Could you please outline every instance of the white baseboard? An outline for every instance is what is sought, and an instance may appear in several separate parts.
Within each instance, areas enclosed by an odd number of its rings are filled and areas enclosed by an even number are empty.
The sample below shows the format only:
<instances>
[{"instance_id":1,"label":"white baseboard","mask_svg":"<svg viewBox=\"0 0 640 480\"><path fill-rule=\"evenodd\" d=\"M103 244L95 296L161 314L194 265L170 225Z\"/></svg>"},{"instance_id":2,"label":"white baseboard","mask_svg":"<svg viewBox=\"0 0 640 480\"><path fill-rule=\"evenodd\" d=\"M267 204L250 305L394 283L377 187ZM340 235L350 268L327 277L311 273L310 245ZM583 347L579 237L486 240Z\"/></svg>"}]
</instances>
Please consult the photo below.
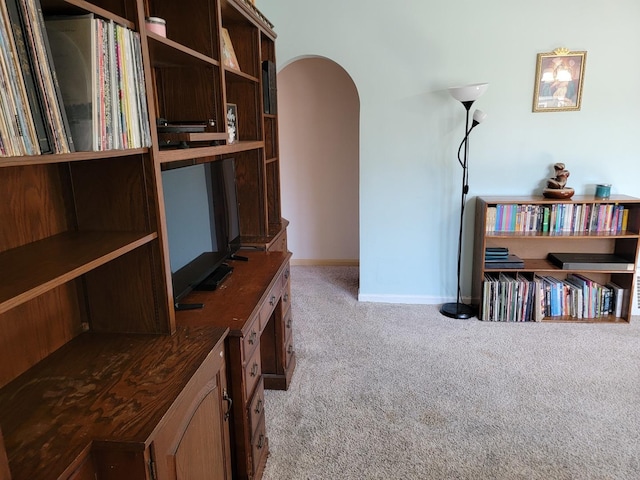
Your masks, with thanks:
<instances>
[{"instance_id":1,"label":"white baseboard","mask_svg":"<svg viewBox=\"0 0 640 480\"><path fill-rule=\"evenodd\" d=\"M413 304L436 305L455 301L455 299L422 295L404 295L382 294L363 294L359 292L358 295L358 301L363 302L381 303L402 304Z\"/></svg>"},{"instance_id":2,"label":"white baseboard","mask_svg":"<svg viewBox=\"0 0 640 480\"><path fill-rule=\"evenodd\" d=\"M359 260L327 259L298 259L292 258L290 262L292 266L352 266L359 266Z\"/></svg>"}]
</instances>

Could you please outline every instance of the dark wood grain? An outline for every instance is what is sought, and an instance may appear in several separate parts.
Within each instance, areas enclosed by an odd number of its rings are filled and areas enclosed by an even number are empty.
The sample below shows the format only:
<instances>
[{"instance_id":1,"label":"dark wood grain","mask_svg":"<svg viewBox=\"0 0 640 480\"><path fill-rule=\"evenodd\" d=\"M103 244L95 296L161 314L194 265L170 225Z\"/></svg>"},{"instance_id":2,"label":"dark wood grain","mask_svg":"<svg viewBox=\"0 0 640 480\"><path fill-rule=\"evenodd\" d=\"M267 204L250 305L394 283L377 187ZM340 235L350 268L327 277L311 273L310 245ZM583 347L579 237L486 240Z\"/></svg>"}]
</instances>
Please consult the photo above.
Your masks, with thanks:
<instances>
[{"instance_id":1,"label":"dark wood grain","mask_svg":"<svg viewBox=\"0 0 640 480\"><path fill-rule=\"evenodd\" d=\"M235 270L216 291L193 291L181 301L185 303L204 303L203 309L176 312L176 325L212 325L230 329L230 335L241 335L247 329L246 321L258 314L262 302L267 300L267 295L271 287L276 280L279 273L286 265L291 256L291 252L256 252L243 250L241 254L249 258L248 262L236 261L230 261Z\"/></svg>"},{"instance_id":2,"label":"dark wood grain","mask_svg":"<svg viewBox=\"0 0 640 480\"><path fill-rule=\"evenodd\" d=\"M226 329L209 326L180 327L174 336L160 336L105 334L83 334L70 342L24 374L0 390L0 416L9 462L14 480L23 479L57 478L85 449L93 440L144 443L167 410L208 355L224 338Z\"/></svg>"}]
</instances>

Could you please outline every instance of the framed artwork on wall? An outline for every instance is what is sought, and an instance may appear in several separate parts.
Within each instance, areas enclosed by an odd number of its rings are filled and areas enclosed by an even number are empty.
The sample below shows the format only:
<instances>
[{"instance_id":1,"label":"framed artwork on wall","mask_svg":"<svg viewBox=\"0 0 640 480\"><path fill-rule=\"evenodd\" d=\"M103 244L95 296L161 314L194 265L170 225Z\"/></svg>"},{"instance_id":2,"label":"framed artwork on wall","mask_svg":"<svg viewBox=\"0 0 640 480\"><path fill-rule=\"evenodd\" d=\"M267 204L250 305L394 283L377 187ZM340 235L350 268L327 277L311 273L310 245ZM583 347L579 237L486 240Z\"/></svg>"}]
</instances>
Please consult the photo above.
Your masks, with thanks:
<instances>
[{"instance_id":1,"label":"framed artwork on wall","mask_svg":"<svg viewBox=\"0 0 640 480\"><path fill-rule=\"evenodd\" d=\"M237 104L227 103L226 106L226 117L228 138L227 144L231 144L238 142L237 116Z\"/></svg>"},{"instance_id":2,"label":"framed artwork on wall","mask_svg":"<svg viewBox=\"0 0 640 480\"><path fill-rule=\"evenodd\" d=\"M574 111L580 110L584 78L584 71L587 51L570 51L565 48L558 48L552 52L546 53L538 53L537 58L535 84L533 104L533 112Z\"/></svg>"}]
</instances>

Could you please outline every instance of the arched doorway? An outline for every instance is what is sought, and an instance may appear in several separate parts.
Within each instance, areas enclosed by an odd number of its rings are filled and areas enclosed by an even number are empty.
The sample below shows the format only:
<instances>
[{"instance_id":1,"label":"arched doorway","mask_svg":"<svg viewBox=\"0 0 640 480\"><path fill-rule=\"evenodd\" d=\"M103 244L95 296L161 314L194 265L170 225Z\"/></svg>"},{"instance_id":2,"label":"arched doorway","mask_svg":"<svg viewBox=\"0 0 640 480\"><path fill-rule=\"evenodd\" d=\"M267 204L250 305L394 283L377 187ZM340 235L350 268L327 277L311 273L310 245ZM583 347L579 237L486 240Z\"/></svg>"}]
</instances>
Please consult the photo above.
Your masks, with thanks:
<instances>
[{"instance_id":1,"label":"arched doorway","mask_svg":"<svg viewBox=\"0 0 640 480\"><path fill-rule=\"evenodd\" d=\"M278 110L280 150L282 213L291 223L288 230L288 246L293 253L292 264L323 265L357 264L359 260L359 122L360 102L354 82L342 67L327 58L313 57L296 60L278 72Z\"/></svg>"}]
</instances>

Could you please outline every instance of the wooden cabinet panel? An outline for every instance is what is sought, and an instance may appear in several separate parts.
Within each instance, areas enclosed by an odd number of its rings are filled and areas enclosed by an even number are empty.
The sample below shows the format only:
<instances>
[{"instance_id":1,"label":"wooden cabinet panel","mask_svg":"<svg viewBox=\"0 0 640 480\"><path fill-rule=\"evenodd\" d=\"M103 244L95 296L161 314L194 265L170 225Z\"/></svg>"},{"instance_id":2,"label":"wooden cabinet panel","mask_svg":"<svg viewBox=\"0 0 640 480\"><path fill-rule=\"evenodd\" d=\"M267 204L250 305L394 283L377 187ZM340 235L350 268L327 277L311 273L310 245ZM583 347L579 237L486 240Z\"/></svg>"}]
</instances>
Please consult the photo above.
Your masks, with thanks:
<instances>
[{"instance_id":1,"label":"wooden cabinet panel","mask_svg":"<svg viewBox=\"0 0 640 480\"><path fill-rule=\"evenodd\" d=\"M177 445L175 451L170 456L169 463L173 463L175 468L169 478L177 480L220 480L230 478L229 462L225 455L228 451L228 445L224 445L216 432L221 432L227 427L223 423L223 415L220 402L221 395L218 388L207 395L196 411L185 429L184 434Z\"/></svg>"}]
</instances>

